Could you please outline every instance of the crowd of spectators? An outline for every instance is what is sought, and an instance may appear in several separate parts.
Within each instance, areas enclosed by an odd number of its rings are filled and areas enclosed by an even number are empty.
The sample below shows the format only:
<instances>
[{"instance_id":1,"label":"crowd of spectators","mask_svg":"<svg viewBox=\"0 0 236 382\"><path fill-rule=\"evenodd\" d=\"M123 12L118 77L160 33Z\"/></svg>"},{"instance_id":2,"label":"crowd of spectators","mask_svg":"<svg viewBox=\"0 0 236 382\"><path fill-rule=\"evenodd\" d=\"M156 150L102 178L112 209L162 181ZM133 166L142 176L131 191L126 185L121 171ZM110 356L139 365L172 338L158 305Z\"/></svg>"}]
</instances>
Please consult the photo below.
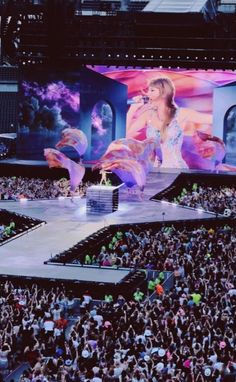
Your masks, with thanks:
<instances>
[{"instance_id":1,"label":"crowd of spectators","mask_svg":"<svg viewBox=\"0 0 236 382\"><path fill-rule=\"evenodd\" d=\"M44 222L38 219L35 219L28 216L17 214L19 213L12 212L5 209L0 209L0 245L4 244L7 241L12 239L19 235L21 235L25 233L42 225Z\"/></svg>"},{"instance_id":2,"label":"crowd of spectators","mask_svg":"<svg viewBox=\"0 0 236 382\"><path fill-rule=\"evenodd\" d=\"M12 177L0 177L0 200L18 200L23 198L32 199L51 199L61 197L70 197L75 196L82 197L86 194L86 190L89 185L89 182L85 183L81 183L73 193L70 190L70 183L68 179L64 178L57 180L36 178L18 177L14 176Z\"/></svg>"},{"instance_id":3,"label":"crowd of spectators","mask_svg":"<svg viewBox=\"0 0 236 382\"><path fill-rule=\"evenodd\" d=\"M64 345L65 337L65 331L68 324L68 316L72 313L75 303L74 297L71 293L67 293L64 289L60 287L48 289L41 288L36 283L30 288L23 285L14 285L9 281L0 283L0 305L1 309L0 318L0 370L4 376L17 365L21 362L26 361L33 368L39 358L45 360L51 355L52 349Z\"/></svg>"},{"instance_id":4,"label":"crowd of spectators","mask_svg":"<svg viewBox=\"0 0 236 382\"><path fill-rule=\"evenodd\" d=\"M205 210L229 216L234 217L236 216L236 188L232 186L217 186L219 187L200 185L193 183L192 189L188 190L184 187L180 193L181 194L171 200L171 201L181 205L190 207L195 208L202 208Z\"/></svg>"},{"instance_id":5,"label":"crowd of spectators","mask_svg":"<svg viewBox=\"0 0 236 382\"><path fill-rule=\"evenodd\" d=\"M236 369L236 337L235 333L236 299L235 263L236 257L236 229L226 226L218 228L197 228L191 231L167 227L157 232L146 229L132 240L130 231L125 236L129 238L130 244L139 242L143 251L153 251L158 266L175 272L175 285L169 292L159 293L151 303L143 293L138 300L135 293L133 300L126 301L122 296L98 306L93 303L92 294L87 293L82 298L80 315L68 326L67 309L73 310L73 296L68 296L58 288L46 291L35 285L31 288L17 288L8 282L2 283L0 299L1 309L0 331L2 351L8 360L22 357L30 363L31 367L21 378L22 382L56 381L93 382L176 382L218 382L235 381ZM119 234L120 238L119 246L124 235Z\"/></svg>"},{"instance_id":6,"label":"crowd of spectators","mask_svg":"<svg viewBox=\"0 0 236 382\"><path fill-rule=\"evenodd\" d=\"M16 225L13 219L8 223L10 224L4 224L1 220L1 210L0 212L0 241L2 241L6 240L12 236L16 234L15 228L16 230Z\"/></svg>"},{"instance_id":7,"label":"crowd of spectators","mask_svg":"<svg viewBox=\"0 0 236 382\"><path fill-rule=\"evenodd\" d=\"M131 228L124 232L118 230L107 244L102 246L100 252L96 255L87 254L84 258L85 265L114 266L129 268L148 269L153 269L161 271L176 271L176 266L182 273L184 267L188 267L188 259L186 255L186 249L190 250L195 242L195 240L198 244L199 229L194 230L190 230L186 228L179 230L173 225L164 225L161 229L155 232L152 228L144 230L135 231ZM202 235L208 235L208 230L202 226ZM198 253L194 253L195 259Z\"/></svg>"}]
</instances>

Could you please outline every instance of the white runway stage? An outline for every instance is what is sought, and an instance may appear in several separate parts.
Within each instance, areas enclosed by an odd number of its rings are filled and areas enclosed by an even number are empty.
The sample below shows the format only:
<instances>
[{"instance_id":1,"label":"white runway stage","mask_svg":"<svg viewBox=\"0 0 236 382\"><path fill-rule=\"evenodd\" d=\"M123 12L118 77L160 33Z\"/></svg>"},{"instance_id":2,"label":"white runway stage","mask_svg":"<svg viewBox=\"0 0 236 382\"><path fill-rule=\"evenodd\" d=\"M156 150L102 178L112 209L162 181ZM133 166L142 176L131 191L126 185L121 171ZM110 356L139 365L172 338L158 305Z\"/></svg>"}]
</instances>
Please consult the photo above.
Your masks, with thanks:
<instances>
[{"instance_id":1,"label":"white runway stage","mask_svg":"<svg viewBox=\"0 0 236 382\"><path fill-rule=\"evenodd\" d=\"M45 225L0 247L0 273L2 274L71 279L85 280L89 275L89 280L98 281L108 281L118 282L124 275L118 274L111 269L106 270L86 268L81 269L72 267L45 265L44 262L56 254L71 247L81 240L103 227L113 224L131 223L159 221L213 218L216 216L205 212L201 212L160 202L150 201L149 198L170 185L178 175L177 173L152 173L148 175L148 180L145 192L144 199L140 201L138 195L129 196L125 188L120 189L119 206L118 211L104 215L96 215L86 214L86 199L76 199L72 201L70 199L20 202L6 201L0 202L0 208L6 209L46 221Z\"/></svg>"}]
</instances>

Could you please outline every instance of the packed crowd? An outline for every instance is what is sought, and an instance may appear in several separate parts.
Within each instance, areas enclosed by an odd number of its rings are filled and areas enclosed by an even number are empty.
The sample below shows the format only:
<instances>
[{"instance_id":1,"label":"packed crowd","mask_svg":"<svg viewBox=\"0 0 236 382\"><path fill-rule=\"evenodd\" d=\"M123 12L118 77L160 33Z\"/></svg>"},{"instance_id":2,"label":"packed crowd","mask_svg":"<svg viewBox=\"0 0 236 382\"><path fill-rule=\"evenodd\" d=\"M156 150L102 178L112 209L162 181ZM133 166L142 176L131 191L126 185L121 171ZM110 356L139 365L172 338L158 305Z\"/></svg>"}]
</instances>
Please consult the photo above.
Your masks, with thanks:
<instances>
[{"instance_id":1,"label":"packed crowd","mask_svg":"<svg viewBox=\"0 0 236 382\"><path fill-rule=\"evenodd\" d=\"M2 241L6 240L12 236L16 234L15 228L16 230L16 225L13 219L8 223L10 224L4 224L1 220L1 211L0 213L0 241Z\"/></svg>"},{"instance_id":2,"label":"packed crowd","mask_svg":"<svg viewBox=\"0 0 236 382\"><path fill-rule=\"evenodd\" d=\"M0 300L1 306L1 339L0 364L2 368L2 354L9 360L15 357L22 357L30 363L31 367L21 378L22 382L72 381L77 382L176 382L218 382L235 381L236 371L236 340L235 329L236 307L236 281L235 277L236 243L236 230L227 226L215 229L201 227L191 231L169 227L163 228L157 232L146 230L137 239L140 243L143 239L143 252L152 250L159 268L159 256L162 255L162 269L172 269L175 275L175 284L172 290L156 296L152 303L143 295L141 299L126 300L120 295L116 300L96 306L89 293L82 297L80 316L72 324L68 326L68 309L73 312L74 299L58 289L47 292L35 286L31 288L16 288L9 282L2 283Z\"/></svg>"},{"instance_id":3,"label":"packed crowd","mask_svg":"<svg viewBox=\"0 0 236 382\"><path fill-rule=\"evenodd\" d=\"M50 354L50 350L54 349L65 341L65 331L68 324L68 317L72 312L75 305L75 301L74 297L71 293L67 293L63 287L52 288L48 290L41 288L36 284L29 288L23 285L14 285L9 281L0 283L0 305L1 309L0 318L0 370L4 376L21 362L26 361L33 367L36 363L38 359L45 361ZM32 378L37 376L37 373L32 372Z\"/></svg>"},{"instance_id":4,"label":"packed crowd","mask_svg":"<svg viewBox=\"0 0 236 382\"><path fill-rule=\"evenodd\" d=\"M183 275L183 268L189 269L189 262L186 253L186 248L190 249L199 235L199 230L190 231L186 228L182 230L177 230L173 224L172 226L164 226L156 232L151 228L134 232L135 231L131 228L124 232L118 230L107 244L102 246L100 251L97 255L86 254L84 261L85 265L115 266L128 268L149 269L153 269L161 271L179 271ZM207 235L208 230L202 227L202 232ZM199 254L194 254L195 258Z\"/></svg>"},{"instance_id":5,"label":"packed crowd","mask_svg":"<svg viewBox=\"0 0 236 382\"><path fill-rule=\"evenodd\" d=\"M205 210L229 216L234 217L236 216L236 188L232 186L228 187L224 186L218 186L218 187L199 185L194 183L191 190L187 190L186 188L183 188L179 196L176 197L170 200L178 204L194 208L202 208Z\"/></svg>"},{"instance_id":6,"label":"packed crowd","mask_svg":"<svg viewBox=\"0 0 236 382\"><path fill-rule=\"evenodd\" d=\"M22 215L19 214L5 209L0 209L0 245L4 244L7 240L11 240L12 238L16 238L16 236L21 235L37 227L41 226L44 222L38 219L32 218L28 216Z\"/></svg>"},{"instance_id":7,"label":"packed crowd","mask_svg":"<svg viewBox=\"0 0 236 382\"><path fill-rule=\"evenodd\" d=\"M171 227L165 227L154 235L152 229L136 232L132 229L128 229L127 231L123 232L119 230L116 232L109 242L102 246L100 252L92 255L87 253L83 261L85 265L114 266L119 267L130 268L130 267L134 268L166 270L173 270L169 264L165 254L171 253L172 242L170 242L168 234L176 232L173 226Z\"/></svg>"},{"instance_id":8,"label":"packed crowd","mask_svg":"<svg viewBox=\"0 0 236 382\"><path fill-rule=\"evenodd\" d=\"M51 199L61 197L70 197L75 196L82 197L85 195L87 187L89 186L89 183L83 183L78 186L74 193L71 193L70 188L70 183L68 179L64 178L57 180L34 178L20 177L14 177L0 177L0 200L16 200L24 198L31 199Z\"/></svg>"}]
</instances>

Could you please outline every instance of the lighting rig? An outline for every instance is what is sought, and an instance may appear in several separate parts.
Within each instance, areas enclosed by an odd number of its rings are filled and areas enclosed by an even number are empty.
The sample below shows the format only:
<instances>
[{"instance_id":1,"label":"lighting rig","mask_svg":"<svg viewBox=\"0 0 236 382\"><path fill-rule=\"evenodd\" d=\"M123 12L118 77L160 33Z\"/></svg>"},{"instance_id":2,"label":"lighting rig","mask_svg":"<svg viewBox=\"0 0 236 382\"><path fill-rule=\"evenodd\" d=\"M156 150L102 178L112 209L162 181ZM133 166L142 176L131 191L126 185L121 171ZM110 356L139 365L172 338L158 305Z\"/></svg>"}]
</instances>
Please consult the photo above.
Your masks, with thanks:
<instances>
[{"instance_id":1,"label":"lighting rig","mask_svg":"<svg viewBox=\"0 0 236 382\"><path fill-rule=\"evenodd\" d=\"M120 11L102 16L98 14L84 15L78 9L76 1L51 0L49 1L38 1L36 5L26 1L18 2L7 2L1 7L2 23L2 53L3 60L19 64L23 66L42 65L48 64L53 65L106 65L148 67L210 69L236 69L236 13L227 14L217 13L213 20L206 17L205 13L186 13L180 14L168 13L126 12Z\"/></svg>"}]
</instances>

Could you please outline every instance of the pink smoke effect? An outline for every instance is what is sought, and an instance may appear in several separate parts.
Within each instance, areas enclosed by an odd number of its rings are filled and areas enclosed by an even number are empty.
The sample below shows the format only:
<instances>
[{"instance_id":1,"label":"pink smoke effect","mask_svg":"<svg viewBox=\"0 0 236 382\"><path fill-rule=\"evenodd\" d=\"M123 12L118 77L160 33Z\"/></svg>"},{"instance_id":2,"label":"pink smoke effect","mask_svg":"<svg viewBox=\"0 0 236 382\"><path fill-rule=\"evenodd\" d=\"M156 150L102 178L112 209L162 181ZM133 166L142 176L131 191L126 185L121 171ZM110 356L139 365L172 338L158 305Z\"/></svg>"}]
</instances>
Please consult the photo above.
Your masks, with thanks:
<instances>
[{"instance_id":1,"label":"pink smoke effect","mask_svg":"<svg viewBox=\"0 0 236 382\"><path fill-rule=\"evenodd\" d=\"M78 112L80 108L80 92L75 92L71 90L61 81L49 83L44 86L40 86L37 82L30 83L23 80L22 85L26 96L32 95L36 95L41 98L41 100L53 101L65 104L69 106L76 112Z\"/></svg>"},{"instance_id":2,"label":"pink smoke effect","mask_svg":"<svg viewBox=\"0 0 236 382\"><path fill-rule=\"evenodd\" d=\"M55 167L64 168L68 170L70 177L70 181L71 191L75 191L75 190L81 182L84 176L85 172L85 167L73 161L65 156L64 154L57 150L51 148L48 148L44 149L44 155L48 163L50 168Z\"/></svg>"}]
</instances>

